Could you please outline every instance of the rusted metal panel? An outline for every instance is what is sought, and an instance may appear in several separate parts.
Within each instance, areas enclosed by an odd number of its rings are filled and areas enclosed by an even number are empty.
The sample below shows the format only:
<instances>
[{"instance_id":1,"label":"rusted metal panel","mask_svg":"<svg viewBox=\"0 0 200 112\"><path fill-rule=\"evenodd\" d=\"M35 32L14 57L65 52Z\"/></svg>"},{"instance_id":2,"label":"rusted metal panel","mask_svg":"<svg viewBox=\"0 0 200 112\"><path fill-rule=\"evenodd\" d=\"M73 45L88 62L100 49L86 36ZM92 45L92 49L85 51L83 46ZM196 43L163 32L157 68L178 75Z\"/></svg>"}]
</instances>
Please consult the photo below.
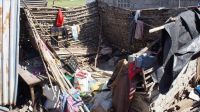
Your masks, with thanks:
<instances>
[{"instance_id":1,"label":"rusted metal panel","mask_svg":"<svg viewBox=\"0 0 200 112\"><path fill-rule=\"evenodd\" d=\"M18 53L19 33L19 4L20 4L19 0L0 0L0 15L1 13L0 20L0 105L14 105L16 101L17 92L18 80L17 68L18 58Z\"/></svg>"}]
</instances>

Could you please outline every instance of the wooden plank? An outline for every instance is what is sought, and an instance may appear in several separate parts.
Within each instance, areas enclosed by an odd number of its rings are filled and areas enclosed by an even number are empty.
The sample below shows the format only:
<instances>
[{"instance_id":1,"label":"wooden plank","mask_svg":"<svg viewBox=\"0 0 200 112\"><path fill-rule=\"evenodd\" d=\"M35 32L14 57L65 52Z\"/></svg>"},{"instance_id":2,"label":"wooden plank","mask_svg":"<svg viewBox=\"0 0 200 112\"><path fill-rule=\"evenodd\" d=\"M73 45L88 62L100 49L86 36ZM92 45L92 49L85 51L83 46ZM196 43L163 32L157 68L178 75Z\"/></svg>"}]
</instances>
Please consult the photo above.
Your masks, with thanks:
<instances>
[{"instance_id":1,"label":"wooden plank","mask_svg":"<svg viewBox=\"0 0 200 112\"><path fill-rule=\"evenodd\" d=\"M18 67L18 73L26 83L30 86L37 84L41 82L42 81L27 70L24 70L22 67Z\"/></svg>"},{"instance_id":2,"label":"wooden plank","mask_svg":"<svg viewBox=\"0 0 200 112\"><path fill-rule=\"evenodd\" d=\"M76 55L87 55L96 54L96 51L90 48L68 48L65 50L66 49L62 49L55 51L57 55L67 55L73 53L74 55L78 54Z\"/></svg>"},{"instance_id":3,"label":"wooden plank","mask_svg":"<svg viewBox=\"0 0 200 112\"><path fill-rule=\"evenodd\" d=\"M198 60L197 65L197 73L196 78L197 76L196 81L197 83L200 79L200 58L196 59Z\"/></svg>"},{"instance_id":4,"label":"wooden plank","mask_svg":"<svg viewBox=\"0 0 200 112\"><path fill-rule=\"evenodd\" d=\"M35 97L34 86L29 86L31 95L32 104L34 105L35 101Z\"/></svg>"}]
</instances>

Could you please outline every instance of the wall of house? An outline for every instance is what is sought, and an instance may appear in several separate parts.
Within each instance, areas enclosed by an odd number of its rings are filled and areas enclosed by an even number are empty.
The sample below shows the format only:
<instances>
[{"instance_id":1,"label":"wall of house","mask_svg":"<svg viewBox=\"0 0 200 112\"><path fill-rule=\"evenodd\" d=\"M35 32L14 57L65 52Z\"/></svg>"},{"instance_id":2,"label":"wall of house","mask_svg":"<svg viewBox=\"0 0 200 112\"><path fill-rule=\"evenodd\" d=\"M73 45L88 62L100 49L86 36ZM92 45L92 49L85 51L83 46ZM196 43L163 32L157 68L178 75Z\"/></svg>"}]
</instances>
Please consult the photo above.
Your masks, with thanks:
<instances>
[{"instance_id":1,"label":"wall of house","mask_svg":"<svg viewBox=\"0 0 200 112\"><path fill-rule=\"evenodd\" d=\"M163 10L155 9L151 9L141 10L141 15L138 19L144 22L144 37L142 40L138 40L134 38L131 29L132 28L134 27L132 23L133 18L135 14L135 10L128 10L110 6L107 4L103 2L98 2L99 7L100 17L101 18L103 23L102 24L103 36L106 41L110 42L110 44L117 47L117 48L124 49L128 50L132 52L136 52L140 50L152 42L160 37L161 37L161 32L158 32L150 34L149 31L150 29L163 25L168 18L177 16L180 13L188 9L184 8L178 9L161 9Z\"/></svg>"},{"instance_id":2,"label":"wall of house","mask_svg":"<svg viewBox=\"0 0 200 112\"><path fill-rule=\"evenodd\" d=\"M134 9L138 9L155 8L161 7L172 8L179 7L179 0L98 0L104 2L111 6L121 7L122 8ZM195 6L197 6L200 1L200 0L180 0L180 7Z\"/></svg>"},{"instance_id":3,"label":"wall of house","mask_svg":"<svg viewBox=\"0 0 200 112\"><path fill-rule=\"evenodd\" d=\"M79 39L86 39L84 38L90 39L90 38L94 39L94 38L98 40L99 24L99 15L98 10L97 3L93 3L81 7L65 9L66 8L62 8L62 12L64 16L64 26L66 26L68 31L68 34L71 38L71 31L70 26L77 25L79 25L80 29ZM45 30L50 32L51 27L54 26L59 8L49 8L45 7L47 8L31 8L31 11L34 16L35 16L34 18ZM41 30L41 28L38 28L38 30Z\"/></svg>"}]
</instances>

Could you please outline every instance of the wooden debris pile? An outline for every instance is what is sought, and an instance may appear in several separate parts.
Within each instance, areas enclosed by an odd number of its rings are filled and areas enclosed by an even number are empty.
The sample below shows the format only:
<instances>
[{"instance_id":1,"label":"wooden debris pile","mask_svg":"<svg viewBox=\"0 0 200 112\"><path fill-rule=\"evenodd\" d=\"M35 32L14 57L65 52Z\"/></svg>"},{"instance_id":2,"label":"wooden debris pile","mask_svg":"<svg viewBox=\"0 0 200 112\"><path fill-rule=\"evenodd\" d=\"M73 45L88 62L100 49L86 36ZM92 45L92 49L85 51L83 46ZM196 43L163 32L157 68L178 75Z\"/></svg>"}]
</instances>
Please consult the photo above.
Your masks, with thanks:
<instances>
[{"instance_id":1,"label":"wooden debris pile","mask_svg":"<svg viewBox=\"0 0 200 112\"><path fill-rule=\"evenodd\" d=\"M33 40L36 44L35 46L38 50L42 59L45 69L47 75L49 79L51 87L53 88L53 84L55 80L57 84L58 84L61 90L61 91L69 93L71 95L68 91L74 88L69 80L65 78L64 73L71 75L72 74L67 71L62 72L65 65L66 64L70 64L79 63L77 62L68 62L69 60L74 61L70 58L74 57L80 62L82 62L78 56L88 56L96 54L95 49L95 43L98 42L98 38L96 38L98 35L98 14L96 4L92 4L90 5L72 9L62 9L62 11L65 17L65 21L64 26L66 29L67 35L66 33L67 38L63 38L61 37L60 41L64 41L66 43L63 43L59 46L54 45L52 44L52 40L57 41L55 42L59 41L55 37L50 30L55 23L56 17L58 10L58 8L29 8L27 5L24 9L24 11L27 17L28 23L30 27L30 31ZM80 29L81 29L79 35L79 41L73 41L70 26L75 25L73 24L79 25ZM89 111L85 105L83 104L80 108L81 111ZM71 45L66 45L64 44L69 44ZM80 97L77 99L81 99ZM75 65L70 65L73 66Z\"/></svg>"},{"instance_id":2,"label":"wooden debris pile","mask_svg":"<svg viewBox=\"0 0 200 112\"><path fill-rule=\"evenodd\" d=\"M76 8L67 9L61 8L64 18L64 25L61 27L64 33L58 33L52 32L56 22L58 10L58 8L31 8L27 6L24 9L27 19L30 33L35 45L39 52L43 62L45 71L48 77L49 82L52 87L56 83L60 88L62 92L66 92L71 95L68 91L74 88L69 79L65 78L65 74L73 76L72 72L75 73L77 69L78 63L80 68L88 70L91 74L95 74L97 78L105 77L105 79L110 78L111 75L102 70L97 69L99 54L103 48L101 45L102 39L107 41L116 47L123 50L114 53L112 48L106 48L105 52L109 52L106 58L111 59L106 61L108 66L110 61L114 66L121 58L121 54L126 54L122 59L127 58L129 53L125 51L135 52L139 51L138 53L134 54L137 58L143 54L153 54L154 56L160 53L160 43L161 31L152 34L148 32L150 28L163 24L169 16L172 16L186 9L174 10L176 9L150 10L142 10L141 15L138 20L144 21L144 38L140 40L133 38L130 29L133 22L133 17L137 11L124 10L114 7L110 7L101 3L97 5L97 3L93 3L88 5ZM189 62L179 74L172 84L172 86L169 91L164 95L160 94L158 88L158 84L152 75L156 70L152 67L147 69L141 69L137 83L133 88L135 88L132 93L138 94L140 96L144 99L150 107L147 107L153 111L162 111L166 110L170 107L172 107L178 102L186 100L184 99L179 100L179 96L183 96L183 92L189 85L189 83L198 72L197 71L199 63L197 59ZM75 25L80 28L80 32L78 32L78 41L74 39L72 27ZM126 72L124 77L128 79L129 71L129 63L126 62L124 70ZM133 98L129 93L130 92L128 87L133 85L128 85L128 81L125 81L121 84L126 84L127 96ZM80 107L80 111L89 111L84 103ZM92 67L88 64L83 62L89 62L91 57L94 62L94 67ZM110 58L117 58L115 62ZM121 72L120 68L115 70ZM133 70L137 69L133 67L132 71ZM119 99L115 98L116 102ZM123 91L119 96L125 92ZM139 97L138 100L142 101ZM120 75L117 72L116 75ZM118 86L118 83L114 86ZM83 100L79 97L77 98L82 100ZM120 79L116 81L122 80Z\"/></svg>"}]
</instances>

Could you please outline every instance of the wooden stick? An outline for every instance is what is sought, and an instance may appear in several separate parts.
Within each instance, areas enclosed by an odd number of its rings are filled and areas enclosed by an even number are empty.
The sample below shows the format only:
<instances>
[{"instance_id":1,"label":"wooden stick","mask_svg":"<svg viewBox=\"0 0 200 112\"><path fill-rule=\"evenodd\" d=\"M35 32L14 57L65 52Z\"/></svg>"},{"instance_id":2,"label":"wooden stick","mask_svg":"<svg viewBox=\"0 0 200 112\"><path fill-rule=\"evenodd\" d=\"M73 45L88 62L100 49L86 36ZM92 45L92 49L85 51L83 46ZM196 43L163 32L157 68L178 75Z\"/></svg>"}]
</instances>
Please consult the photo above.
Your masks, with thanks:
<instances>
[{"instance_id":1,"label":"wooden stick","mask_svg":"<svg viewBox=\"0 0 200 112\"><path fill-rule=\"evenodd\" d=\"M44 61L43 56L41 53L41 50L39 49L38 48L39 52L39 53L41 57L45 70L47 74L48 78L50 82L50 84L54 94L55 96L55 91L53 87L52 81L50 77L50 75L47 69L47 67ZM38 43L37 44L36 42L37 46L39 46ZM35 34L35 36L36 36L36 35Z\"/></svg>"},{"instance_id":2,"label":"wooden stick","mask_svg":"<svg viewBox=\"0 0 200 112\"><path fill-rule=\"evenodd\" d=\"M160 26L149 30L149 33L153 33L161 30L165 28L164 24L163 26Z\"/></svg>"},{"instance_id":3,"label":"wooden stick","mask_svg":"<svg viewBox=\"0 0 200 112\"><path fill-rule=\"evenodd\" d=\"M149 33L153 33L161 30L165 28L166 25L161 25L163 26L156 27L152 29L149 30ZM167 22L170 22L171 20L172 23L176 20L178 19L174 17L170 17L166 22L166 23L170 24Z\"/></svg>"},{"instance_id":4,"label":"wooden stick","mask_svg":"<svg viewBox=\"0 0 200 112\"><path fill-rule=\"evenodd\" d=\"M133 54L135 54L135 55L139 56L148 51L149 49L150 48L157 43L160 39L161 38L158 39L154 41L149 45L138 52Z\"/></svg>"},{"instance_id":5,"label":"wooden stick","mask_svg":"<svg viewBox=\"0 0 200 112\"><path fill-rule=\"evenodd\" d=\"M100 29L99 40L97 53L95 59L95 66L94 64L95 68L96 68L99 54L101 42L102 36L102 20L100 20Z\"/></svg>"}]
</instances>

